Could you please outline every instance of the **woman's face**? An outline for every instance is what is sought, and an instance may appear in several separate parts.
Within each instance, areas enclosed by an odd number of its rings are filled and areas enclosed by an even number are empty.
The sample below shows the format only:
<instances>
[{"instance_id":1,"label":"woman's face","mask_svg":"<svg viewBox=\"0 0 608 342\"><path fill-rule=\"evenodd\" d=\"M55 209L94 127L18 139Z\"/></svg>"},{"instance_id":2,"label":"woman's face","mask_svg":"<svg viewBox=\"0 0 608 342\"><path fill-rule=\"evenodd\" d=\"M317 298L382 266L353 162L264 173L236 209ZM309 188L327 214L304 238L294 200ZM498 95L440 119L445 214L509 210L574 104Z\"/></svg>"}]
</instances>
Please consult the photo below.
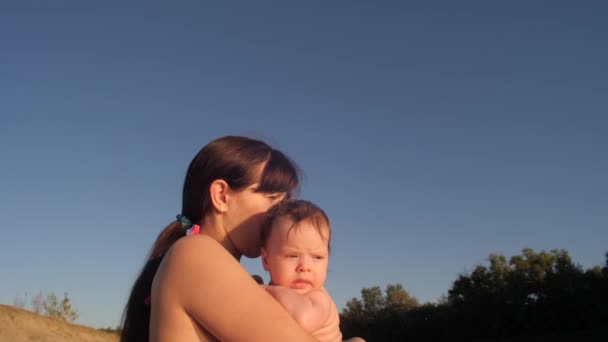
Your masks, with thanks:
<instances>
[{"instance_id":1,"label":"woman's face","mask_svg":"<svg viewBox=\"0 0 608 342\"><path fill-rule=\"evenodd\" d=\"M254 258L260 256L260 247L261 226L266 216L267 211L274 205L279 202L285 197L285 193L263 193L255 191L259 184L255 183L242 190L231 192L225 219L225 227L228 237L237 249L244 255L250 258Z\"/></svg>"}]
</instances>

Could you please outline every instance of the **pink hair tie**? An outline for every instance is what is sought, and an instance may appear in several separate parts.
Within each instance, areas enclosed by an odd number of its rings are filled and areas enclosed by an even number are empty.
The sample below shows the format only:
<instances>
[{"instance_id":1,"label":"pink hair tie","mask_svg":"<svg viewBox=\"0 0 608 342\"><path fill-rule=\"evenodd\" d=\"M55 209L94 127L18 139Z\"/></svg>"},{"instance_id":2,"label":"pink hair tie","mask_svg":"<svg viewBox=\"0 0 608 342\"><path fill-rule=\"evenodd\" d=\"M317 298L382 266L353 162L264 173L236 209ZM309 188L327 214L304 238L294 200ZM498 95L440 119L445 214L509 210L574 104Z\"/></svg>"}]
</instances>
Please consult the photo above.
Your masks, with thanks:
<instances>
[{"instance_id":1,"label":"pink hair tie","mask_svg":"<svg viewBox=\"0 0 608 342\"><path fill-rule=\"evenodd\" d=\"M200 226L195 224L191 228L187 230L187 236L196 235L198 235L200 232Z\"/></svg>"},{"instance_id":2,"label":"pink hair tie","mask_svg":"<svg viewBox=\"0 0 608 342\"><path fill-rule=\"evenodd\" d=\"M186 236L194 235L198 235L200 232L200 226L196 224L192 224L191 220L189 219L185 216L180 214L176 216L177 221L179 221L182 226L186 229Z\"/></svg>"}]
</instances>

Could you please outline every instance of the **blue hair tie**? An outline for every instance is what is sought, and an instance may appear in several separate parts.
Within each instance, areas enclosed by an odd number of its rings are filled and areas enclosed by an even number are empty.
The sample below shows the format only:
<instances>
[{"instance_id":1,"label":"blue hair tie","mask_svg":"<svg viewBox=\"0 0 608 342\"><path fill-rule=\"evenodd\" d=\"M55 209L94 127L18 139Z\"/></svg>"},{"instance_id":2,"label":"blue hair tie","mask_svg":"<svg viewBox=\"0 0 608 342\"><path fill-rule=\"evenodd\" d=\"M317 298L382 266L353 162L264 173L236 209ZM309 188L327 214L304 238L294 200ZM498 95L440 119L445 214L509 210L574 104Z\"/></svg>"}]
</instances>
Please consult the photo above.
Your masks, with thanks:
<instances>
[{"instance_id":1,"label":"blue hair tie","mask_svg":"<svg viewBox=\"0 0 608 342\"><path fill-rule=\"evenodd\" d=\"M186 216L179 214L181 215L177 215L176 218L184 228L188 229L191 228L192 224L192 223Z\"/></svg>"},{"instance_id":2,"label":"blue hair tie","mask_svg":"<svg viewBox=\"0 0 608 342\"><path fill-rule=\"evenodd\" d=\"M186 236L195 235L199 234L200 230L200 226L198 225L193 225L193 223L185 216L180 214L175 217L186 230Z\"/></svg>"}]
</instances>

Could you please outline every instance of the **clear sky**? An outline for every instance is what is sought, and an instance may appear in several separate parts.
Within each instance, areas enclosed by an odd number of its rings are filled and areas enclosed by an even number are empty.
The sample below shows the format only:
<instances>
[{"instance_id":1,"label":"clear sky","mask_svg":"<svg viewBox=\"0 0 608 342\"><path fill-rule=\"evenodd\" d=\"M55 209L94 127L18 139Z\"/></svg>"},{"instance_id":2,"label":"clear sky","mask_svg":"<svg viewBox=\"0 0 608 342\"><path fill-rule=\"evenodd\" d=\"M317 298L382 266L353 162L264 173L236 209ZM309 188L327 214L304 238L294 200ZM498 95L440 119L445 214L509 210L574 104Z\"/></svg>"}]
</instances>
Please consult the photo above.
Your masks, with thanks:
<instances>
[{"instance_id":1,"label":"clear sky","mask_svg":"<svg viewBox=\"0 0 608 342\"><path fill-rule=\"evenodd\" d=\"M329 213L334 231L327 287L340 308L364 287L400 283L421 302L438 300L459 274L486 260L489 253L518 254L525 247L540 249L566 248L584 268L602 264L608 248L608 43L608 5L603 1L416 2L388 1L213 2L185 1L169 3L120 1L2 1L0 11L0 303L11 304L17 295L67 291L81 315L80 323L99 327L118 324L128 292L157 233L179 213L183 178L190 159L207 141L231 133L263 138L290 155L306 173L300 197L314 201ZM253 273L264 274L258 260L246 260L245 265Z\"/></svg>"}]
</instances>

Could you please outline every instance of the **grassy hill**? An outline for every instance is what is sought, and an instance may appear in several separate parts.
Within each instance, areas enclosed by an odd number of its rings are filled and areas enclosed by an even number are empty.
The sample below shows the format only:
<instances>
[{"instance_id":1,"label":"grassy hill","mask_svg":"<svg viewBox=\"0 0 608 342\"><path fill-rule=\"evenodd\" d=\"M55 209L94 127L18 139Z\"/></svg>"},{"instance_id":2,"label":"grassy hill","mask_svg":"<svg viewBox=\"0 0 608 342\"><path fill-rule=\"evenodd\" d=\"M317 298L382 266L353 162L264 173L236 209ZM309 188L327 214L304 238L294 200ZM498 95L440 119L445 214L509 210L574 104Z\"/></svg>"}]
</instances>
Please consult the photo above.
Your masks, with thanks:
<instances>
[{"instance_id":1,"label":"grassy hill","mask_svg":"<svg viewBox=\"0 0 608 342\"><path fill-rule=\"evenodd\" d=\"M118 342L118 336L113 334L107 333L90 328L39 315L32 312L5 305L0 305L0 342L52 342L56 341L69 342Z\"/></svg>"}]
</instances>

